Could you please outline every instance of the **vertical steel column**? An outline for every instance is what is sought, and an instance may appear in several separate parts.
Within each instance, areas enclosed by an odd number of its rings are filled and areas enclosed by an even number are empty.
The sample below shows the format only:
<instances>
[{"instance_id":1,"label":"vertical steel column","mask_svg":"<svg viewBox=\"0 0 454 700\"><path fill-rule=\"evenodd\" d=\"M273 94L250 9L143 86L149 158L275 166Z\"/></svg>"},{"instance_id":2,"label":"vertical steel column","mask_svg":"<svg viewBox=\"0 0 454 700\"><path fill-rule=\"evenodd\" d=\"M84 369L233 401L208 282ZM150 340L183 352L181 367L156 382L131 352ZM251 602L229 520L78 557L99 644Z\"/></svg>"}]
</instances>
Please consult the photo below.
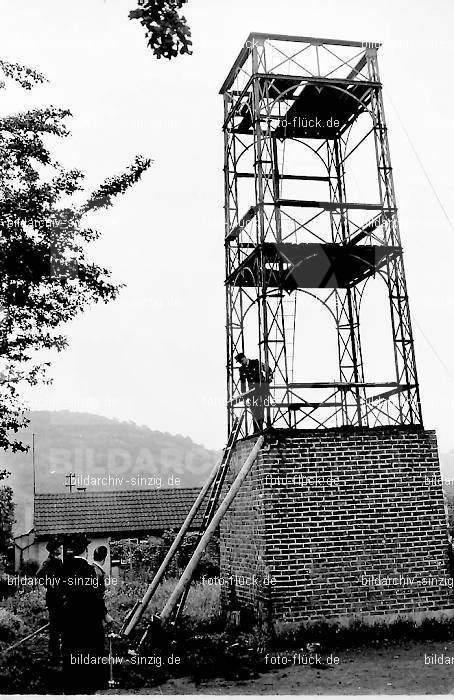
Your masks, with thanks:
<instances>
[{"instance_id":1,"label":"vertical steel column","mask_svg":"<svg viewBox=\"0 0 454 700\"><path fill-rule=\"evenodd\" d=\"M229 404L233 396L233 389L232 385L233 379L232 335L231 318L231 314L232 300L230 287L227 283L225 287L226 325L226 384L227 406L227 435L229 435L233 424L233 411ZM225 228L225 239L230 231L231 224L230 207L230 195L229 158L229 143L228 126L224 130L224 206ZM227 278L230 270L230 264L229 245L225 241L225 278ZM224 121L226 120L230 101L228 94L223 95L224 107Z\"/></svg>"},{"instance_id":2,"label":"vertical steel column","mask_svg":"<svg viewBox=\"0 0 454 700\"><path fill-rule=\"evenodd\" d=\"M358 294L355 287L348 287L344 289L336 288L334 297L335 303L336 324L338 336L339 374L341 382L358 383L364 382L364 375L360 336L360 328L358 302ZM330 170L334 169L335 186L331 185L334 178L330 178L331 201L341 204L347 201L345 185L345 171L341 143L339 138L334 138L332 148L332 156L329 160ZM362 407L365 397L364 389L356 387L351 391L355 399L356 411L350 412L347 404L349 392L344 391L342 395L343 407L342 411L344 424L363 426L366 419ZM348 213L341 207L339 215L339 226L335 225L332 217L332 232L333 242L346 244L350 238Z\"/></svg>"},{"instance_id":3,"label":"vertical steel column","mask_svg":"<svg viewBox=\"0 0 454 700\"><path fill-rule=\"evenodd\" d=\"M402 251L398 250L392 259L388 259L386 270L386 277L390 307L396 377L397 383L407 385L407 389L399 394L399 413L401 423L422 424L422 414L414 348L414 344ZM392 169L382 95L381 86L372 90L371 103L374 132L380 200L383 208L389 215L384 217L383 225L386 244L394 246L401 246ZM369 72L375 81L380 82L376 49L368 48L367 53Z\"/></svg>"},{"instance_id":4,"label":"vertical steel column","mask_svg":"<svg viewBox=\"0 0 454 700\"><path fill-rule=\"evenodd\" d=\"M260 80L257 76L259 63L258 48L255 44L252 49L252 57L253 91L252 115L253 127L254 149L255 203L258 208L257 213L257 243L260 247L257 271L258 275L257 284L257 295L259 336L258 340L259 348L259 361L263 363L266 371L270 369L269 354L269 339L267 293L267 281L265 271L265 261L262 245L265 241L266 236L265 217L265 199L264 192L265 188L263 167L264 161L263 157L266 145L261 123L261 89ZM265 409L266 423L267 427L271 427L271 412L269 404Z\"/></svg>"},{"instance_id":5,"label":"vertical steel column","mask_svg":"<svg viewBox=\"0 0 454 700\"><path fill-rule=\"evenodd\" d=\"M269 95L270 80L257 77L254 81L253 92L254 150L256 186L256 203L259 207L258 232L258 242L259 246L267 241L278 244L282 242L281 217L279 201L280 183L276 140L272 132L270 107L272 100ZM274 383L288 386L288 376L282 287L270 289L268 283L268 272L263 248L260 246L258 259L258 280L261 291L260 301L261 313L261 332L259 341L262 347L264 366L274 371ZM267 406L266 411L268 428L283 414L287 427L291 427L291 417L289 412ZM258 65L258 49L254 48L253 65L256 73Z\"/></svg>"},{"instance_id":6,"label":"vertical steel column","mask_svg":"<svg viewBox=\"0 0 454 700\"><path fill-rule=\"evenodd\" d=\"M239 352L244 352L243 303L243 291L241 287L237 287L226 284L226 347L227 401L231 401L238 392L238 381L235 381L234 370L234 356ZM233 226L239 223L238 195L236 173L236 136L231 125L224 128L224 195L225 233L226 237ZM240 238L237 242L228 240L225 244L225 273L226 279L238 263ZM230 434L234 417L234 407L228 407L228 434ZM230 95L224 94L224 120L226 120L230 105Z\"/></svg>"},{"instance_id":7,"label":"vertical steel column","mask_svg":"<svg viewBox=\"0 0 454 700\"><path fill-rule=\"evenodd\" d=\"M288 387L288 370L287 343L284 304L284 289L281 287L279 291L280 295L277 300L278 308L276 311L280 318L281 328L277 322L276 339L276 346L278 342L278 333L281 333L281 342L282 346L279 354L276 347L276 359L275 366L279 368L281 377L275 377L276 383L282 381L285 386ZM275 235L277 244L282 243L282 231L281 210L279 202L281 195L281 175L279 171L279 161L276 137L272 134L271 139L272 146L271 151L271 156L273 171L272 175L273 187L274 213L276 225L276 231ZM281 411L282 415L286 414L285 418L288 428L292 428L292 415L289 408L287 411ZM287 387L281 401L285 403L290 403L290 393ZM284 270L282 260L279 263L279 278L283 280Z\"/></svg>"}]
</instances>

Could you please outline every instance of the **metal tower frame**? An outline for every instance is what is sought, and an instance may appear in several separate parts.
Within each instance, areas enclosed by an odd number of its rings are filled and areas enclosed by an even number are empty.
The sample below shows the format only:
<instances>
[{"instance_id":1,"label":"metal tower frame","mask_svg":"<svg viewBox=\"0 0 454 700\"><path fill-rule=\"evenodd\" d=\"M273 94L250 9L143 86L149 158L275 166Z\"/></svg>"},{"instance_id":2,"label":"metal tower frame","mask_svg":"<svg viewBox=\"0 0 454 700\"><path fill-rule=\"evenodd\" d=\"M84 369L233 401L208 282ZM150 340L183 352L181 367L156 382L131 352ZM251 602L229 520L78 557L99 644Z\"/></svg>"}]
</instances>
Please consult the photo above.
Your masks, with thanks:
<instances>
[{"instance_id":1,"label":"metal tower frame","mask_svg":"<svg viewBox=\"0 0 454 700\"><path fill-rule=\"evenodd\" d=\"M250 33L220 91L224 99L224 147L228 430L233 426L234 417L246 407L251 392L242 393L234 356L240 352L257 357L274 374L266 407L266 428L326 428L340 426L423 425L408 299L390 157L375 44L270 34ZM304 292L316 298L330 311L337 336L339 380L329 382L294 382L293 371L296 295ZM393 381L365 382L360 333L360 309L365 287L373 277L382 279L388 291L395 372ZM375 156L369 164L376 171L378 202L351 202L347 188L350 156L370 142ZM320 166L316 173L286 172L285 149L290 144L305 147ZM302 195L309 182L325 188L326 195L321 199L304 199ZM246 326L252 314L257 331L256 348L246 347ZM284 195L288 186L299 186L298 197ZM252 433L252 419L244 421L243 436Z\"/></svg>"}]
</instances>

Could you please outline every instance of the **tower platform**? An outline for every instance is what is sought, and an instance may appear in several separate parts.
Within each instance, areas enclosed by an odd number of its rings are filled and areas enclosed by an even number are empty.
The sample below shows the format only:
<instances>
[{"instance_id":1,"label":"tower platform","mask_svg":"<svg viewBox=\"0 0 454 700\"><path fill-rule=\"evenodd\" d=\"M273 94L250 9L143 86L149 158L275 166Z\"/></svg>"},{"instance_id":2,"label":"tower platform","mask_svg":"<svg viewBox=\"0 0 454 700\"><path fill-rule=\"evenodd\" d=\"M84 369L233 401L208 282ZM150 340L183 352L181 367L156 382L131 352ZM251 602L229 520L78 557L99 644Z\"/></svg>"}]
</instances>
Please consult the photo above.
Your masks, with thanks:
<instances>
[{"instance_id":1,"label":"tower platform","mask_svg":"<svg viewBox=\"0 0 454 700\"><path fill-rule=\"evenodd\" d=\"M272 134L277 138L298 138L331 139L341 136L356 118L369 107L371 96L371 90L380 84L376 82L366 81L357 82L352 79L326 79L322 80L305 76L298 77L272 74L258 74L257 78L260 84L265 86L270 100L274 100L276 104L280 102L285 104L285 109L276 118L276 126ZM253 134L253 97L252 92L244 91L233 129L237 134Z\"/></svg>"},{"instance_id":2,"label":"tower platform","mask_svg":"<svg viewBox=\"0 0 454 700\"><path fill-rule=\"evenodd\" d=\"M401 426L363 429L355 427L326 430L276 430L269 451L262 451L221 525L221 578L236 582L227 599L236 600L239 607L249 608L270 622L280 621L309 623L328 618L347 624L359 618L376 620L402 616L415 619L454 613L453 589L449 586L447 552L447 523L440 476L435 433L418 427ZM226 484L231 483L255 440L250 438L237 442Z\"/></svg>"},{"instance_id":3,"label":"tower platform","mask_svg":"<svg viewBox=\"0 0 454 700\"><path fill-rule=\"evenodd\" d=\"M262 267L267 287L283 289L289 292L301 288L344 288L352 286L375 274L392 258L401 251L400 247L327 243L323 244L315 243L273 243L269 242L258 245L231 273L225 283L235 286L248 287L256 287L261 277L259 272Z\"/></svg>"}]
</instances>

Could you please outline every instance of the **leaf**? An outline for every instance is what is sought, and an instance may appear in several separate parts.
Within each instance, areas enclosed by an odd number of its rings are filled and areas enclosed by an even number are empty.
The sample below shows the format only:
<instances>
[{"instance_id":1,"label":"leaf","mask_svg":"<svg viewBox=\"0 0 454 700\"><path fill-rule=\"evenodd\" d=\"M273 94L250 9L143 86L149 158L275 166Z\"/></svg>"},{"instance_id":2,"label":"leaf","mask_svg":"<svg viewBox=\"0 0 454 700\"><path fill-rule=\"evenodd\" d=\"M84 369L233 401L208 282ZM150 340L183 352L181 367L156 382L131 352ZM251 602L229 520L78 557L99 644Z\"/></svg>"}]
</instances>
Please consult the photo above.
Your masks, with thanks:
<instances>
[{"instance_id":1,"label":"leaf","mask_svg":"<svg viewBox=\"0 0 454 700\"><path fill-rule=\"evenodd\" d=\"M170 60L178 55L187 54L191 55L190 47L192 43L189 39L191 32L185 17L178 12L186 2L186 0L139 0L139 8L129 11L129 19L138 20L145 29L147 44L158 59L164 57Z\"/></svg>"}]
</instances>

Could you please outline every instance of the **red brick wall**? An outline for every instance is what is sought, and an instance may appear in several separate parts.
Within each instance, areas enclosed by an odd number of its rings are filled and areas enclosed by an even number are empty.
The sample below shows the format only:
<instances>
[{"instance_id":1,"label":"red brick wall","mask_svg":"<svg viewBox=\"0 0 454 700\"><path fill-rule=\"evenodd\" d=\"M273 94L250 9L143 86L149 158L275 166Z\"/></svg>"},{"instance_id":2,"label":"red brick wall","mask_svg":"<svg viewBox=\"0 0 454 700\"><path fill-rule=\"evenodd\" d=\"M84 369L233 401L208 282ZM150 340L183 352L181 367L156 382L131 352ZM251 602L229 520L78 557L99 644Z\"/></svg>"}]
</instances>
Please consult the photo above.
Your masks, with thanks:
<instances>
[{"instance_id":1,"label":"red brick wall","mask_svg":"<svg viewBox=\"0 0 454 700\"><path fill-rule=\"evenodd\" d=\"M446 553L446 517L442 491L435 432L407 428L393 428L279 432L268 450L262 452L221 525L221 577L236 577L235 591L240 603L251 604L255 610L261 601L266 600L273 619L304 620L324 617L419 612L454 607L453 589L443 579L448 576ZM231 464L227 481L231 483L254 443L253 438L238 443ZM270 585L262 580L267 574L275 579ZM397 581L383 581L384 577L396 578L405 577Z\"/></svg>"}]
</instances>

